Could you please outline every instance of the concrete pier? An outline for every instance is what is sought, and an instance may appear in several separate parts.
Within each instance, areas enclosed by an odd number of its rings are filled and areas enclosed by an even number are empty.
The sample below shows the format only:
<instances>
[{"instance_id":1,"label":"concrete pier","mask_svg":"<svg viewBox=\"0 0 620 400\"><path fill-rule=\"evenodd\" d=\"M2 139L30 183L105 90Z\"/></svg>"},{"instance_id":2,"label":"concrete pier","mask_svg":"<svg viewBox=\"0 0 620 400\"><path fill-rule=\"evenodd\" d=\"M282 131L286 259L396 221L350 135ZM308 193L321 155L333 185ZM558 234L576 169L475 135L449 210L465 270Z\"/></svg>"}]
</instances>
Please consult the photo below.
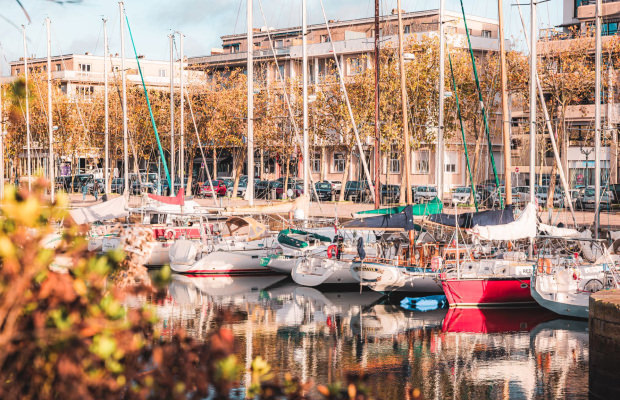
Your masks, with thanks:
<instances>
[{"instance_id":1,"label":"concrete pier","mask_svg":"<svg viewBox=\"0 0 620 400\"><path fill-rule=\"evenodd\" d=\"M620 290L605 290L594 294L590 297L589 328L589 382L591 399L620 399Z\"/></svg>"}]
</instances>

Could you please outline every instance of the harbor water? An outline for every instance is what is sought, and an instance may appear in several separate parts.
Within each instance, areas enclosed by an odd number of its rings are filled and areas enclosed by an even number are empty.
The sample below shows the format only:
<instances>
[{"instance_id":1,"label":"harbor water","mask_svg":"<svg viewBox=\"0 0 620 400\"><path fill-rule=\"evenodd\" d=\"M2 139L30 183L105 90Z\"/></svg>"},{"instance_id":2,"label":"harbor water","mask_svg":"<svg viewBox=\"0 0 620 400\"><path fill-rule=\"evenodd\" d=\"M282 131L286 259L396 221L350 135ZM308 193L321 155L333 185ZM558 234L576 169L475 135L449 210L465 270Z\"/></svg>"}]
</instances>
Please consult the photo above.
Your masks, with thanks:
<instances>
[{"instance_id":1,"label":"harbor water","mask_svg":"<svg viewBox=\"0 0 620 400\"><path fill-rule=\"evenodd\" d=\"M403 309L400 302L377 293L357 288L311 288L299 286L282 275L235 277L225 276L209 277L173 275L165 300L153 303L160 320L159 325L164 339L180 329L203 341L211 329L220 310L231 310L236 318L228 324L236 338L237 356L248 368L253 357L260 356L268 361L281 378L287 371L305 381L323 384L346 381L348 375L364 375L371 393L382 399L424 398L429 399L588 399L588 322L562 319L542 308L500 309L441 309L423 312ZM249 377L244 376L242 386Z\"/></svg>"}]
</instances>

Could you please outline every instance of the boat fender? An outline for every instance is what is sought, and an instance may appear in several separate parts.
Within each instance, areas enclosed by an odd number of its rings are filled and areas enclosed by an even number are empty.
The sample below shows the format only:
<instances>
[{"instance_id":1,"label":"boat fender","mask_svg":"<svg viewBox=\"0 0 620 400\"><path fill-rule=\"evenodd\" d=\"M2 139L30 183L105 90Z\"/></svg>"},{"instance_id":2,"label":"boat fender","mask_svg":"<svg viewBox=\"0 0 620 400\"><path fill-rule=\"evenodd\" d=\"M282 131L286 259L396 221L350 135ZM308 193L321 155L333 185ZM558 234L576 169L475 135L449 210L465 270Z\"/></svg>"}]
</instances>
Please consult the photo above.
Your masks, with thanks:
<instances>
[{"instance_id":1,"label":"boat fender","mask_svg":"<svg viewBox=\"0 0 620 400\"><path fill-rule=\"evenodd\" d=\"M573 280L579 280L580 278L580 273L578 269L573 268L573 275L572 273Z\"/></svg>"},{"instance_id":2,"label":"boat fender","mask_svg":"<svg viewBox=\"0 0 620 400\"><path fill-rule=\"evenodd\" d=\"M164 236L167 240L171 240L175 237L173 229L166 229L164 233Z\"/></svg>"},{"instance_id":3,"label":"boat fender","mask_svg":"<svg viewBox=\"0 0 620 400\"><path fill-rule=\"evenodd\" d=\"M327 255L329 259L331 259L335 257L338 257L339 252L338 250L338 246L336 245L330 245L327 249Z\"/></svg>"},{"instance_id":4,"label":"boat fender","mask_svg":"<svg viewBox=\"0 0 620 400\"><path fill-rule=\"evenodd\" d=\"M538 261L538 272L541 273L546 272L544 273L551 274L551 260L547 258L540 258Z\"/></svg>"}]
</instances>

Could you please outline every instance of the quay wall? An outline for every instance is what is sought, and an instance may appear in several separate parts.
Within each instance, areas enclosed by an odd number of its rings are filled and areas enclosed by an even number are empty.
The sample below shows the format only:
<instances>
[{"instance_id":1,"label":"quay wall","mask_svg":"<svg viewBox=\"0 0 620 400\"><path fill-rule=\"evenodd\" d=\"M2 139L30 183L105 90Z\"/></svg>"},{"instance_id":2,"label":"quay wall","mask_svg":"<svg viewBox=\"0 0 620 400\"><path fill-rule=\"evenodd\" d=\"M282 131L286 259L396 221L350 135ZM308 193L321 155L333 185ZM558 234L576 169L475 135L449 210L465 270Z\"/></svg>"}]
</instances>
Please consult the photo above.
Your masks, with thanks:
<instances>
[{"instance_id":1,"label":"quay wall","mask_svg":"<svg viewBox=\"0 0 620 400\"><path fill-rule=\"evenodd\" d=\"M591 399L620 399L620 290L605 290L595 293L590 297L589 312L589 382Z\"/></svg>"}]
</instances>

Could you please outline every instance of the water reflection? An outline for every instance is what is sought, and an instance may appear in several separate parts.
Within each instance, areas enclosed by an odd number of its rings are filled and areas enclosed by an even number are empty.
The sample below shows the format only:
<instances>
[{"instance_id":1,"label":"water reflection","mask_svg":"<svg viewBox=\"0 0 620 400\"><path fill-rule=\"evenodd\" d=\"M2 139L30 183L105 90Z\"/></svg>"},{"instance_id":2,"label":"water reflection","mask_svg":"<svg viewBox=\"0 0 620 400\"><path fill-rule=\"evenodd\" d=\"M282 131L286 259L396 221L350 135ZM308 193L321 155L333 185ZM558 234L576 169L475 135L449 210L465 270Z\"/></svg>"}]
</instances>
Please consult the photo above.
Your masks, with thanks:
<instances>
[{"instance_id":1,"label":"water reflection","mask_svg":"<svg viewBox=\"0 0 620 400\"><path fill-rule=\"evenodd\" d=\"M556 319L554 315L540 308L488 310L472 309L455 309L424 312L408 311L373 292L327 290L297 286L289 279L278 276L230 277L194 277L175 275L169 287L169 296L157 305L164 335L181 327L197 338L204 339L220 307L232 307L241 318L230 326L240 342L239 357L249 363L253 356L262 355L281 373L288 371L321 384L344 379L347 373L362 372L370 375L368 385L383 399L409 398L408 392L418 387L425 398L527 399L586 398L588 383L588 345L587 322Z\"/></svg>"}]
</instances>

